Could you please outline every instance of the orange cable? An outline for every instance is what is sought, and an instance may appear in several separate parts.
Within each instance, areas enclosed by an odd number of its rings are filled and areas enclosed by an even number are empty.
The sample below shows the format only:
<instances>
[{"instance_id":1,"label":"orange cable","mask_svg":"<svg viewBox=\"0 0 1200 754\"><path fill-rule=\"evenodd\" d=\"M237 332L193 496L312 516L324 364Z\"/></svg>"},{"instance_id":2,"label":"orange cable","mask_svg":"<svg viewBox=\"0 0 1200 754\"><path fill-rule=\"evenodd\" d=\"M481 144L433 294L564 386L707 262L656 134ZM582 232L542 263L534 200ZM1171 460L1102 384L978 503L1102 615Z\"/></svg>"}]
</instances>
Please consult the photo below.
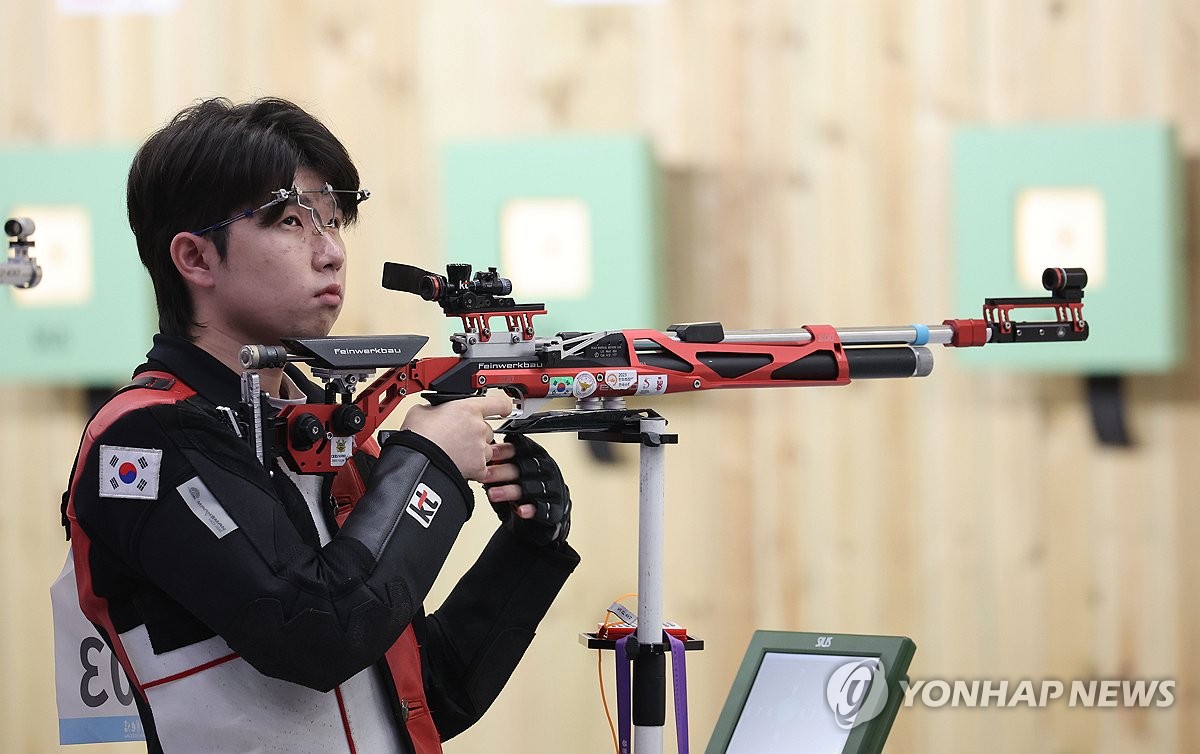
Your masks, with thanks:
<instances>
[{"instance_id":1,"label":"orange cable","mask_svg":"<svg viewBox=\"0 0 1200 754\"><path fill-rule=\"evenodd\" d=\"M597 669L600 686L600 692L606 717L612 738L615 752L619 753L619 746L615 729L607 702L606 695L604 689L602 669L602 657L601 650L597 650Z\"/></svg>"},{"instance_id":2,"label":"orange cable","mask_svg":"<svg viewBox=\"0 0 1200 754\"><path fill-rule=\"evenodd\" d=\"M602 668L602 650L597 649L597 667L600 693L606 717L610 730L614 746L614 751L619 754L619 745L609 706L604 688ZM610 616L616 617L612 610L607 610L599 633L603 633L604 629L611 625ZM638 593L628 593L616 599L614 602L620 602L625 599L632 597L636 597Z\"/></svg>"}]
</instances>

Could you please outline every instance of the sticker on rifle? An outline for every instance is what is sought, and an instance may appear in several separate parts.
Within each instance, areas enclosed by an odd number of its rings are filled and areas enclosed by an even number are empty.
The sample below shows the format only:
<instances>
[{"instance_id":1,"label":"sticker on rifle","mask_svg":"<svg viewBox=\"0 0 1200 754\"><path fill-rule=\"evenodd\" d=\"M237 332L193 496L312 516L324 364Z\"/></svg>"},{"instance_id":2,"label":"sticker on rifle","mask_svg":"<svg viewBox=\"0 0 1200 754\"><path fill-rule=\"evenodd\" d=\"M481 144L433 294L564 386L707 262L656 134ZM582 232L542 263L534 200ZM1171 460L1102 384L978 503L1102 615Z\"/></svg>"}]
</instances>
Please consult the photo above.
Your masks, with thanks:
<instances>
[{"instance_id":1,"label":"sticker on rifle","mask_svg":"<svg viewBox=\"0 0 1200 754\"><path fill-rule=\"evenodd\" d=\"M579 373L575 376L572 394L577 398L584 398L588 397L594 393L598 387L598 383L594 374L590 372L584 371Z\"/></svg>"},{"instance_id":2,"label":"sticker on rifle","mask_svg":"<svg viewBox=\"0 0 1200 754\"><path fill-rule=\"evenodd\" d=\"M668 380L666 375L642 375L638 381L636 395L659 395L665 393L668 385Z\"/></svg>"},{"instance_id":3,"label":"sticker on rifle","mask_svg":"<svg viewBox=\"0 0 1200 754\"><path fill-rule=\"evenodd\" d=\"M199 520L219 539L239 528L223 507L200 478L196 476L176 488L188 507Z\"/></svg>"},{"instance_id":4,"label":"sticker on rifle","mask_svg":"<svg viewBox=\"0 0 1200 754\"><path fill-rule=\"evenodd\" d=\"M627 390L633 387L637 381L637 372L634 370L609 370L604 377L604 381L608 388L612 390L619 391Z\"/></svg>"},{"instance_id":5,"label":"sticker on rifle","mask_svg":"<svg viewBox=\"0 0 1200 754\"><path fill-rule=\"evenodd\" d=\"M162 454L161 449L151 449L101 445L99 451L99 497L153 500L157 498Z\"/></svg>"},{"instance_id":6,"label":"sticker on rifle","mask_svg":"<svg viewBox=\"0 0 1200 754\"><path fill-rule=\"evenodd\" d=\"M552 398L559 397L571 397L575 378L569 377L550 377L549 386L547 396Z\"/></svg>"},{"instance_id":7,"label":"sticker on rifle","mask_svg":"<svg viewBox=\"0 0 1200 754\"><path fill-rule=\"evenodd\" d=\"M330 448L330 464L334 467L340 467L345 465L352 456L354 451L354 439L351 435L350 437L336 437L332 438Z\"/></svg>"},{"instance_id":8,"label":"sticker on rifle","mask_svg":"<svg viewBox=\"0 0 1200 754\"><path fill-rule=\"evenodd\" d=\"M406 508L406 512L420 523L421 527L428 528L440 508L442 501L439 495L423 483L419 483L416 488Z\"/></svg>"}]
</instances>

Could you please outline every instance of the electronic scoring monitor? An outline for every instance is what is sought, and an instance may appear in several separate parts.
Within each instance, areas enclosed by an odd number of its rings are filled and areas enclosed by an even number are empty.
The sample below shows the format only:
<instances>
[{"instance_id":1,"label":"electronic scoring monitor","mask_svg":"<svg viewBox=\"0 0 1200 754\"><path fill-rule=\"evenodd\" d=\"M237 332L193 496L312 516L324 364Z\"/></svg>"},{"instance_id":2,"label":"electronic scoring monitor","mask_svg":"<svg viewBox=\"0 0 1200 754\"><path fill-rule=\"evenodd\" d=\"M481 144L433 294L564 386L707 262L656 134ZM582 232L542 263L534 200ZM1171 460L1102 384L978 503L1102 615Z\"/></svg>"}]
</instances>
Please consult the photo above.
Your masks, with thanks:
<instances>
[{"instance_id":1,"label":"electronic scoring monitor","mask_svg":"<svg viewBox=\"0 0 1200 754\"><path fill-rule=\"evenodd\" d=\"M903 697L902 680L906 680L907 668L915 652L915 644L906 637L759 631L753 635L705 754L876 754L881 751Z\"/></svg>"}]
</instances>

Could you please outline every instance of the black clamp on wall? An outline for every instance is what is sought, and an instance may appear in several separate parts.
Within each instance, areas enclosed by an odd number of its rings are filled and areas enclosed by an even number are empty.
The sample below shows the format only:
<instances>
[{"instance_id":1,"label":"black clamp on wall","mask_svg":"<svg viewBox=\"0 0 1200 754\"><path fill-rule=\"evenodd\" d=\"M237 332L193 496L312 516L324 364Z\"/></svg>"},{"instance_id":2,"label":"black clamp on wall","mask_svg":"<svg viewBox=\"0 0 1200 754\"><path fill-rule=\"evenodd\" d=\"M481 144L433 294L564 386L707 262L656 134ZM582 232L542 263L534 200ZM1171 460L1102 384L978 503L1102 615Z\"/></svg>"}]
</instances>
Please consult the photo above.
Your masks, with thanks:
<instances>
[{"instance_id":1,"label":"black clamp on wall","mask_svg":"<svg viewBox=\"0 0 1200 754\"><path fill-rule=\"evenodd\" d=\"M1119 447L1132 447L1134 443L1129 434L1125 418L1124 387L1124 378L1118 375L1091 375L1086 378L1087 399L1097 440L1102 446Z\"/></svg>"}]
</instances>

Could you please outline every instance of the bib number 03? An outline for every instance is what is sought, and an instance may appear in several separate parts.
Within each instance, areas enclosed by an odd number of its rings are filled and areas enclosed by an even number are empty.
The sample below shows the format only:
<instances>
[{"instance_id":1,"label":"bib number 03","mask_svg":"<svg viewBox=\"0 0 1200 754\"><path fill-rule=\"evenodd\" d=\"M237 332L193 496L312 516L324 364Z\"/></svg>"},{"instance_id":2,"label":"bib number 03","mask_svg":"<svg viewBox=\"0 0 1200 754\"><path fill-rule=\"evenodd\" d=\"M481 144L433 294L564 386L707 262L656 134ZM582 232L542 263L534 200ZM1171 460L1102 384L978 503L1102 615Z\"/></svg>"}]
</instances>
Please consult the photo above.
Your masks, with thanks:
<instances>
[{"instance_id":1,"label":"bib number 03","mask_svg":"<svg viewBox=\"0 0 1200 754\"><path fill-rule=\"evenodd\" d=\"M109 689L120 704L126 706L132 705L134 701L132 689L115 655L99 637L91 636L83 639L79 646L79 658L83 672L79 686L80 699L88 708L98 708L110 699ZM102 676L102 665L108 665L107 684Z\"/></svg>"},{"instance_id":2,"label":"bib number 03","mask_svg":"<svg viewBox=\"0 0 1200 754\"><path fill-rule=\"evenodd\" d=\"M50 589L54 620L56 693L59 717L60 744L79 744L144 740L144 733L135 704L135 690L120 665L116 656L80 611L72 557L69 552L62 572Z\"/></svg>"}]
</instances>

